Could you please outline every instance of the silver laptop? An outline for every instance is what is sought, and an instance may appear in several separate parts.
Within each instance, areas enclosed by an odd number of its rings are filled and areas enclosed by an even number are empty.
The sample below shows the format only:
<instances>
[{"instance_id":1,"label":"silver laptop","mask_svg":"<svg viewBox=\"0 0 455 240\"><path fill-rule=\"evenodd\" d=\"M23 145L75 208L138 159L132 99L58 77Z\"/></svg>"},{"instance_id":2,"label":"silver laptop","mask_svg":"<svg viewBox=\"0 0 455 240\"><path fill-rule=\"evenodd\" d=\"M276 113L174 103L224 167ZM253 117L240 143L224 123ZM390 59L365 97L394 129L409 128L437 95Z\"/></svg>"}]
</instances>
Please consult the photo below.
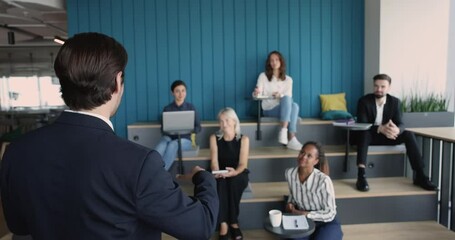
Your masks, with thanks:
<instances>
[{"instance_id":1,"label":"silver laptop","mask_svg":"<svg viewBox=\"0 0 455 240\"><path fill-rule=\"evenodd\" d=\"M171 134L186 134L190 133L194 130L195 112L193 111L173 111L169 112L163 112L162 119L163 117L163 131L168 133Z\"/></svg>"}]
</instances>

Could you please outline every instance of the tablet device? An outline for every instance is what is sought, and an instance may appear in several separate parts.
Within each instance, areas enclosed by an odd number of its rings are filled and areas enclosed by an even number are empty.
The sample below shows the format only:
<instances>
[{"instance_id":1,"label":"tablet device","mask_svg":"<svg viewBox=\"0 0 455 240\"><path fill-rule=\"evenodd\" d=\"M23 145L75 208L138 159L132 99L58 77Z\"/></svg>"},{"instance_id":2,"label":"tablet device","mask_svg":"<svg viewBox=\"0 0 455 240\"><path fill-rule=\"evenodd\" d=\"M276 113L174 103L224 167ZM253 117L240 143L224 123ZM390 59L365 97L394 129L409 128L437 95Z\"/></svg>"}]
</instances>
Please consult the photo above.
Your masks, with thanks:
<instances>
[{"instance_id":1,"label":"tablet device","mask_svg":"<svg viewBox=\"0 0 455 240\"><path fill-rule=\"evenodd\" d=\"M228 170L216 170L211 172L213 173L211 174L221 174L228 173Z\"/></svg>"}]
</instances>

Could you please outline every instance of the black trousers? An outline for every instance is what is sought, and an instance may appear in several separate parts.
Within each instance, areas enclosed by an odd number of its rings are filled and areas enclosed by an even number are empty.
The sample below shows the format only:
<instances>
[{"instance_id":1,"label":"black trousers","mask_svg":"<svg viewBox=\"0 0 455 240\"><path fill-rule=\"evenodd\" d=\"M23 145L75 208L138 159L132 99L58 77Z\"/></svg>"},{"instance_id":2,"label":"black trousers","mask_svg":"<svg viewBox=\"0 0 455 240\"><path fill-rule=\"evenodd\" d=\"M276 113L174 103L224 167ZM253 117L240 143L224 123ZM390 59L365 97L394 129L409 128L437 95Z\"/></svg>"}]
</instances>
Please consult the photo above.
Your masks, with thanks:
<instances>
[{"instance_id":1,"label":"black trousers","mask_svg":"<svg viewBox=\"0 0 455 240\"><path fill-rule=\"evenodd\" d=\"M242 194L248 184L249 179L248 176L249 171L246 170L234 177L226 178L221 178L217 179L217 187L219 198L219 203L220 207L219 212L219 223L223 222L227 222L229 224L233 224L238 223L239 207L240 202Z\"/></svg>"},{"instance_id":2,"label":"black trousers","mask_svg":"<svg viewBox=\"0 0 455 240\"><path fill-rule=\"evenodd\" d=\"M412 132L404 131L398 136L396 140L388 139L385 135L376 133L376 130L368 130L366 131L358 131L357 148L357 164L366 164L366 160L368 151L368 146L373 145L396 145L404 143L406 147L406 152L408 156L411 166L414 171L423 171L424 165L421 153L420 153L415 136Z\"/></svg>"}]
</instances>

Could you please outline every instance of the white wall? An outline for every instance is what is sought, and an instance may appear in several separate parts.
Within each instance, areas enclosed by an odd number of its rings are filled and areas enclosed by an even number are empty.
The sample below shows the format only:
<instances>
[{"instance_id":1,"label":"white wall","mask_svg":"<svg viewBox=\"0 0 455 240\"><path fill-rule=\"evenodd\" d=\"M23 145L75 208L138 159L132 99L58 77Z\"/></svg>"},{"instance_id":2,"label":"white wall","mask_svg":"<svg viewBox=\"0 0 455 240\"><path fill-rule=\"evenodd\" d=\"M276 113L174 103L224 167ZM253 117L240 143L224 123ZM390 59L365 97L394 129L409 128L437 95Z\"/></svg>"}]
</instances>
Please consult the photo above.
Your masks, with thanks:
<instances>
[{"instance_id":1,"label":"white wall","mask_svg":"<svg viewBox=\"0 0 455 240\"><path fill-rule=\"evenodd\" d=\"M451 0L450 6L449 29L449 33L448 56L447 80L448 79L446 86L446 91L448 92L448 96L451 96L451 100L449 106L450 111L455 111L455 0ZM455 126L455 121L454 124Z\"/></svg>"},{"instance_id":2,"label":"white wall","mask_svg":"<svg viewBox=\"0 0 455 240\"><path fill-rule=\"evenodd\" d=\"M453 7L449 12L452 0L366 0L366 28L369 21L373 21L377 17L371 14L368 6L381 5L375 9L380 15L379 25L379 51L377 55L367 56L369 50L366 49L365 62L365 75L368 69L372 69L376 66L366 66L375 62L369 58L376 58L379 62L379 72L389 74L392 78L392 94L401 98L411 93L425 94L430 93L440 93L454 97L453 77L455 73L451 72L447 65L451 62L453 67L454 56L450 57L449 52L449 20L450 12L454 15ZM372 92L372 79L374 73L369 76L365 76L365 92ZM374 43L374 35L366 30L365 42L366 47ZM455 49L452 43L451 48L452 53ZM451 32L452 38L455 33ZM451 74L452 78L448 78Z\"/></svg>"},{"instance_id":3,"label":"white wall","mask_svg":"<svg viewBox=\"0 0 455 240\"><path fill-rule=\"evenodd\" d=\"M365 3L365 56L364 79L365 79L364 86L364 93L366 94L372 92L373 86L372 77L379 73L380 67L379 57L380 55L380 7L380 1L376 0L366 0Z\"/></svg>"}]
</instances>

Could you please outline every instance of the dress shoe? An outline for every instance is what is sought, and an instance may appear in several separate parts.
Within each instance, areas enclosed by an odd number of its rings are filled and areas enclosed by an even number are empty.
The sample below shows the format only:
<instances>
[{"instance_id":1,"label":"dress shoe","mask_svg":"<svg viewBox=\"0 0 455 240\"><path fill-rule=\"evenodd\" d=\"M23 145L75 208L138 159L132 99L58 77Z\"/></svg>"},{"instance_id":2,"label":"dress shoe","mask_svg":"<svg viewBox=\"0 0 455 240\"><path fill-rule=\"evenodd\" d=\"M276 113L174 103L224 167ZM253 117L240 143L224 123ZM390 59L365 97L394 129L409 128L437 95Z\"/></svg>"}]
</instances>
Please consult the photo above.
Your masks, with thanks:
<instances>
[{"instance_id":1,"label":"dress shoe","mask_svg":"<svg viewBox=\"0 0 455 240\"><path fill-rule=\"evenodd\" d=\"M416 185L419 186L424 189L430 191L432 191L437 190L437 186L432 183L429 179L429 178L425 176L423 177L419 177L415 178L413 182L415 186Z\"/></svg>"},{"instance_id":2,"label":"dress shoe","mask_svg":"<svg viewBox=\"0 0 455 240\"><path fill-rule=\"evenodd\" d=\"M369 191L369 186L367 181L365 177L358 177L356 184L357 191L358 190L364 192Z\"/></svg>"}]
</instances>

